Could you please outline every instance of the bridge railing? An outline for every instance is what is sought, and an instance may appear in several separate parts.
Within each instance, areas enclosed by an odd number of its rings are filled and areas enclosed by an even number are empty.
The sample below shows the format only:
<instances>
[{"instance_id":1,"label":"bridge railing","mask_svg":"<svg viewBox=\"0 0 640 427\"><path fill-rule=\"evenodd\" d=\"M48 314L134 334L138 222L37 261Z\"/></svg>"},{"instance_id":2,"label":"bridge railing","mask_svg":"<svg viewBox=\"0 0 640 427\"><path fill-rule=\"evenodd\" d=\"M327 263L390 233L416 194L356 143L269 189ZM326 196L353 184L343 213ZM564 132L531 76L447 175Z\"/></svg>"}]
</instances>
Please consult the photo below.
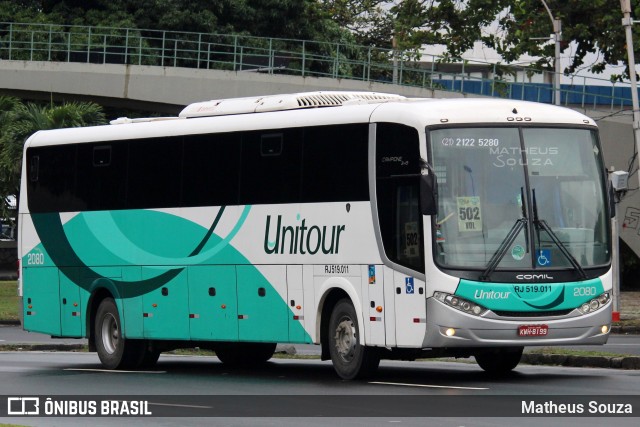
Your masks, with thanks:
<instances>
[{"instance_id":1,"label":"bridge railing","mask_svg":"<svg viewBox=\"0 0 640 427\"><path fill-rule=\"evenodd\" d=\"M0 23L0 59L9 60L74 62L101 64L127 64L132 65L193 68L294 75L306 77L324 77L386 83L541 102L553 102L553 89L551 83L532 83L554 80L552 71L469 61L453 61L434 55L423 55L418 62L392 50L337 43L231 35L103 27L74 26L46 24ZM623 108L631 105L631 93L628 85L614 84L607 80L574 76L571 80L581 82L561 87L561 103L589 107Z\"/></svg>"}]
</instances>

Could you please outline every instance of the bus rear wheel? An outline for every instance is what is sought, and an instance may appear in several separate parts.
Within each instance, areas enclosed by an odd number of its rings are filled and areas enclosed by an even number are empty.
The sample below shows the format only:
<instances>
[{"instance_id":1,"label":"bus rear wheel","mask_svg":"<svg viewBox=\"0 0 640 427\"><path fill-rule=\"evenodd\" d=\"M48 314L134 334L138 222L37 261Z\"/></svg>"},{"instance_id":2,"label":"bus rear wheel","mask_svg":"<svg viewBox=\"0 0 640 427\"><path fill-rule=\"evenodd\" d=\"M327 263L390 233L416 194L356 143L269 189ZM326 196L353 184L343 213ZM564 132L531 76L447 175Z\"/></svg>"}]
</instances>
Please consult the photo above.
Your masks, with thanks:
<instances>
[{"instance_id":1,"label":"bus rear wheel","mask_svg":"<svg viewBox=\"0 0 640 427\"><path fill-rule=\"evenodd\" d=\"M139 365L142 358L141 356L145 350L143 342L138 340L128 340L124 338L120 319L115 301L111 298L105 298L100 304L96 313L95 326L95 339L97 352L100 360L103 366L108 369L128 369L135 368Z\"/></svg>"},{"instance_id":2,"label":"bus rear wheel","mask_svg":"<svg viewBox=\"0 0 640 427\"><path fill-rule=\"evenodd\" d=\"M139 352L137 356L138 359L135 363L135 367L139 368L148 369L153 368L156 364L160 356L160 352L154 348L145 340L141 340L140 345Z\"/></svg>"},{"instance_id":3,"label":"bus rear wheel","mask_svg":"<svg viewBox=\"0 0 640 427\"><path fill-rule=\"evenodd\" d=\"M506 374L514 369L520 361L523 353L524 347L513 347L511 348L506 348L484 349L475 353L474 356L479 366L488 373L496 375Z\"/></svg>"},{"instance_id":4,"label":"bus rear wheel","mask_svg":"<svg viewBox=\"0 0 640 427\"><path fill-rule=\"evenodd\" d=\"M348 380L367 377L372 375L378 367L380 359L376 349L361 345L357 315L352 303L349 299L342 299L337 303L332 312L329 323L328 338L329 351L334 369L341 378Z\"/></svg>"}]
</instances>

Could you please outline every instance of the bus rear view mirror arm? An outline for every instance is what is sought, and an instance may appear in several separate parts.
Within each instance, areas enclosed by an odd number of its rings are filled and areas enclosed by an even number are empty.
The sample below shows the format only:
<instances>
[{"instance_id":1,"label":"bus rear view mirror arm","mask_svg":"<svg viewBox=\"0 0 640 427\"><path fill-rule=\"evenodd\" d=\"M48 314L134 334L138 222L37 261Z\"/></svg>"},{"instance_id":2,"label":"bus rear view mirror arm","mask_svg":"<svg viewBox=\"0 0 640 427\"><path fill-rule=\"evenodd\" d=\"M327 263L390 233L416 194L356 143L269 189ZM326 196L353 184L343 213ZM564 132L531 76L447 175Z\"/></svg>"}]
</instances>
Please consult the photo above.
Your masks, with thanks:
<instances>
[{"instance_id":1,"label":"bus rear view mirror arm","mask_svg":"<svg viewBox=\"0 0 640 427\"><path fill-rule=\"evenodd\" d=\"M433 215L437 214L437 179L435 173L432 172L428 175L421 175L420 180L420 207L423 215Z\"/></svg>"}]
</instances>

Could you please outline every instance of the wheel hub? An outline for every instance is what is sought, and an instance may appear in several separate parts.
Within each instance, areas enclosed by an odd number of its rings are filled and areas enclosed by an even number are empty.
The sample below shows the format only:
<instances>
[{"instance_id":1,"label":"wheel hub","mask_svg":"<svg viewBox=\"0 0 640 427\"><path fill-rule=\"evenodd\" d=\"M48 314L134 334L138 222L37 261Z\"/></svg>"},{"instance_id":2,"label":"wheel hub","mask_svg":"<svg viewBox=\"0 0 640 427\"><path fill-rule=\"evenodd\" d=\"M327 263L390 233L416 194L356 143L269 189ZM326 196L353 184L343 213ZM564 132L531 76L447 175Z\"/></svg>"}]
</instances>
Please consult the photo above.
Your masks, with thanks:
<instances>
[{"instance_id":1,"label":"wheel hub","mask_svg":"<svg viewBox=\"0 0 640 427\"><path fill-rule=\"evenodd\" d=\"M353 360L358 340L354 324L351 318L347 317L343 317L337 325L335 333L335 345L338 355L346 362L350 362Z\"/></svg>"},{"instance_id":2,"label":"wheel hub","mask_svg":"<svg viewBox=\"0 0 640 427\"><path fill-rule=\"evenodd\" d=\"M115 353L119 340L119 331L118 324L114 316L109 313L104 318L102 324L102 340L105 350L110 354Z\"/></svg>"}]
</instances>

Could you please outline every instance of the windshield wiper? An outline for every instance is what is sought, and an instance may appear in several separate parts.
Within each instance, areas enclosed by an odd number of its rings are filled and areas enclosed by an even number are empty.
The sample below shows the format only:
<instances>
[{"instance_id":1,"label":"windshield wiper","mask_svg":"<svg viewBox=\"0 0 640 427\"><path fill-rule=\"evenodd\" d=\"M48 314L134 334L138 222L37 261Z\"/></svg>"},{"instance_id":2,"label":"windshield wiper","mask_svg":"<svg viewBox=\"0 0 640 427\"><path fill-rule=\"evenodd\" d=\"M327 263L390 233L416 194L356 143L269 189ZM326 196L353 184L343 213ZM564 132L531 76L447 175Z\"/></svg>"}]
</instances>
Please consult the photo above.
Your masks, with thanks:
<instances>
[{"instance_id":1,"label":"windshield wiper","mask_svg":"<svg viewBox=\"0 0 640 427\"><path fill-rule=\"evenodd\" d=\"M522 217L516 221L501 243L497 250L492 256L488 264L486 269L479 278L480 281L488 280L490 276L495 270L500 262L504 257L508 249L515 240L523 228L527 225L528 221L526 215L526 210L524 206L524 190L521 186L521 195ZM528 233L525 233L525 238L527 241L526 247L528 252Z\"/></svg>"},{"instance_id":2,"label":"windshield wiper","mask_svg":"<svg viewBox=\"0 0 640 427\"><path fill-rule=\"evenodd\" d=\"M480 281L484 281L489 279L489 277L503 258L507 251L507 250L515 240L520 232L525 226L527 222L527 218L519 218L515 223L490 260L486 269L479 278Z\"/></svg>"},{"instance_id":3,"label":"windshield wiper","mask_svg":"<svg viewBox=\"0 0 640 427\"><path fill-rule=\"evenodd\" d=\"M539 218L538 215L536 198L535 189L532 190L533 216L534 214L533 222L536 228L540 228L546 232L554 243L578 273L583 280L587 278L586 272L584 270L573 255L568 250L555 233L546 222L545 220ZM540 242L539 237L537 242Z\"/></svg>"}]
</instances>

